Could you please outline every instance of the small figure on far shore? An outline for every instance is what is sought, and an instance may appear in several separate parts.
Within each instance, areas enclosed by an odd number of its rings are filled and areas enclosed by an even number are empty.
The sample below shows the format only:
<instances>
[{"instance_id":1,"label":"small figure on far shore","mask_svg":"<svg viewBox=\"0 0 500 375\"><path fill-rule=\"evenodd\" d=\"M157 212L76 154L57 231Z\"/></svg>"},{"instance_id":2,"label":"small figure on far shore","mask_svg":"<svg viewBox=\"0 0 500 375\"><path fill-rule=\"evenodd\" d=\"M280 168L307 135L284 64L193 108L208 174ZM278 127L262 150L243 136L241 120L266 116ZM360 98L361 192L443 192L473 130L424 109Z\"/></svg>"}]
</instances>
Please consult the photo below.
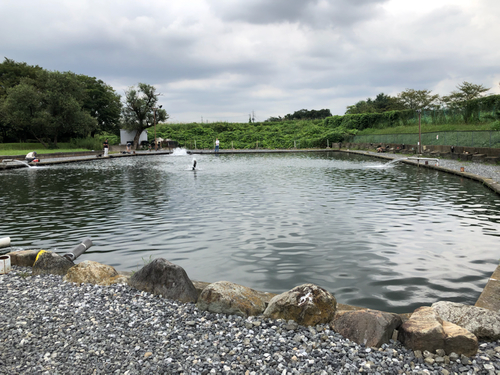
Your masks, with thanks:
<instances>
[{"instance_id":1,"label":"small figure on far shore","mask_svg":"<svg viewBox=\"0 0 500 375\"><path fill-rule=\"evenodd\" d=\"M104 153L104 157L108 157L109 147L108 139L105 139L104 143L103 144Z\"/></svg>"},{"instance_id":2,"label":"small figure on far shore","mask_svg":"<svg viewBox=\"0 0 500 375\"><path fill-rule=\"evenodd\" d=\"M216 138L215 145L215 152L217 153L219 150L219 142L218 138Z\"/></svg>"},{"instance_id":3,"label":"small figure on far shore","mask_svg":"<svg viewBox=\"0 0 500 375\"><path fill-rule=\"evenodd\" d=\"M193 171L197 169L196 168L197 162L195 158L193 158L193 164L192 169Z\"/></svg>"},{"instance_id":4,"label":"small figure on far shore","mask_svg":"<svg viewBox=\"0 0 500 375\"><path fill-rule=\"evenodd\" d=\"M36 159L37 153L36 151L31 151L33 152L29 152L26 156L25 159L29 164L29 162L33 162Z\"/></svg>"},{"instance_id":5,"label":"small figure on far shore","mask_svg":"<svg viewBox=\"0 0 500 375\"><path fill-rule=\"evenodd\" d=\"M131 142L127 142L127 147L126 145L127 149L127 153L129 153L130 155L131 151Z\"/></svg>"}]
</instances>

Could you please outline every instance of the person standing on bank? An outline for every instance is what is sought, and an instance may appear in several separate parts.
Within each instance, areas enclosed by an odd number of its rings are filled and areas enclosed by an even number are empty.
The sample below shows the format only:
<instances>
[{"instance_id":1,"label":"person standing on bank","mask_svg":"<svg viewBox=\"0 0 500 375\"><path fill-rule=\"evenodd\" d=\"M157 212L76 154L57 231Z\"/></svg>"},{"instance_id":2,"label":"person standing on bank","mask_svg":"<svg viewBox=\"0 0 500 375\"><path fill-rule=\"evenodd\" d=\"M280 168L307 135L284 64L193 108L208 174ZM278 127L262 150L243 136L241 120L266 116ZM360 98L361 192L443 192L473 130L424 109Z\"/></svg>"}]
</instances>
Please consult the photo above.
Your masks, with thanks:
<instances>
[{"instance_id":1,"label":"person standing on bank","mask_svg":"<svg viewBox=\"0 0 500 375\"><path fill-rule=\"evenodd\" d=\"M104 157L107 157L108 156L109 146L108 139L105 139L104 144L103 142L104 153Z\"/></svg>"},{"instance_id":2,"label":"person standing on bank","mask_svg":"<svg viewBox=\"0 0 500 375\"><path fill-rule=\"evenodd\" d=\"M218 138L216 138L215 145L215 152L217 153L219 150L219 142Z\"/></svg>"}]
</instances>

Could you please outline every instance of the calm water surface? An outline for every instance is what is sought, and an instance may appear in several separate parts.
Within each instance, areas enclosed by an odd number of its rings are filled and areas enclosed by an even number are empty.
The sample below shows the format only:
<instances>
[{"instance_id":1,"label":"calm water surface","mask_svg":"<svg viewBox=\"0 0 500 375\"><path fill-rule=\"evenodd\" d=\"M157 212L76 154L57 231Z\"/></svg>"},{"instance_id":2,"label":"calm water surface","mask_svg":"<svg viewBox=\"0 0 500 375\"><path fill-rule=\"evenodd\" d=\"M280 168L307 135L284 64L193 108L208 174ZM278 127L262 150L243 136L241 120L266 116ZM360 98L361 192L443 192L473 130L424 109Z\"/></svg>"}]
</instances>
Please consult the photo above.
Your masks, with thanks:
<instances>
[{"instance_id":1,"label":"calm water surface","mask_svg":"<svg viewBox=\"0 0 500 375\"><path fill-rule=\"evenodd\" d=\"M120 270L137 270L151 259L162 257L183 267L192 279L206 281L227 280L260 290L278 293L308 282L322 286L334 294L339 302L396 312L408 312L421 305L443 300L473 304L498 263L500 231L500 200L494 193L475 182L435 171L399 164L391 166L365 156L331 153L239 155L196 155L199 171L189 171L193 155L155 156L94 161L56 166L4 171L0 173L0 237L10 236L13 245L20 248L41 248L65 253L86 237L91 237L95 245L78 260L87 259L109 264Z\"/></svg>"}]
</instances>

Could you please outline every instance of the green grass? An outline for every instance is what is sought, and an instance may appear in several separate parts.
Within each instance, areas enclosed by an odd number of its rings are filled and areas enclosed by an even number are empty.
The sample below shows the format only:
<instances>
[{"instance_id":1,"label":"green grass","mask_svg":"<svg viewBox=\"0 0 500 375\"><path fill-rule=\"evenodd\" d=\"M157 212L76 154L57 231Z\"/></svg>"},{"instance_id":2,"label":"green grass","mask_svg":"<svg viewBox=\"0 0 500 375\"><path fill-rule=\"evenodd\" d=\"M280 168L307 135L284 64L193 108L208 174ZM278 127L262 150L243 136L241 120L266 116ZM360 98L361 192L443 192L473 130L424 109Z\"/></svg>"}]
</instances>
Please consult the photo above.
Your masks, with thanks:
<instances>
[{"instance_id":1,"label":"green grass","mask_svg":"<svg viewBox=\"0 0 500 375\"><path fill-rule=\"evenodd\" d=\"M25 155L30 152L35 151L36 151L38 155L57 153L75 152L79 152L84 151L88 152L90 150L84 149L41 149L37 148L23 149L9 150L5 150L0 148L0 155L5 156L14 156Z\"/></svg>"}]
</instances>

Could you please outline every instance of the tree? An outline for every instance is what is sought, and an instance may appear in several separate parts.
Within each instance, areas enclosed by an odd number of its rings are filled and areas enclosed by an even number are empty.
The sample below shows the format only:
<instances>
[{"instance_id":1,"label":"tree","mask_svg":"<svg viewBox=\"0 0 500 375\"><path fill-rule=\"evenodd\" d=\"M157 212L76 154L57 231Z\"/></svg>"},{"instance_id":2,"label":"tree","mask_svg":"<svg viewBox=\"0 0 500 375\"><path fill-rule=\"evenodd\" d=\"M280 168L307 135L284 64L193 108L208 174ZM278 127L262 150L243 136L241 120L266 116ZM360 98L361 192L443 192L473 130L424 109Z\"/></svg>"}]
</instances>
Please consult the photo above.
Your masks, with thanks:
<instances>
[{"instance_id":1,"label":"tree","mask_svg":"<svg viewBox=\"0 0 500 375\"><path fill-rule=\"evenodd\" d=\"M356 114L367 113L371 113L375 112L375 108L374 108L372 99L371 98L367 98L365 102L365 100L361 100L359 101L355 104L347 107L345 114Z\"/></svg>"},{"instance_id":2,"label":"tree","mask_svg":"<svg viewBox=\"0 0 500 375\"><path fill-rule=\"evenodd\" d=\"M431 95L432 90L422 90L406 89L406 90L398 94L397 98L402 104L406 109L416 110L419 109L430 109L433 105L436 106L439 99L439 94Z\"/></svg>"},{"instance_id":3,"label":"tree","mask_svg":"<svg viewBox=\"0 0 500 375\"><path fill-rule=\"evenodd\" d=\"M83 75L78 75L77 77L84 85L85 95L83 101L83 108L89 112L91 116L97 120L97 126L90 134L93 138L96 133L105 132L118 133L120 128L120 117L122 106L120 99L120 95L117 94L112 87L106 84L102 80L98 80L94 77L90 77Z\"/></svg>"},{"instance_id":4,"label":"tree","mask_svg":"<svg viewBox=\"0 0 500 375\"><path fill-rule=\"evenodd\" d=\"M331 113L329 109L314 110L300 109L302 110L296 111L292 114L289 114L285 115L284 119L287 120L300 120L323 119L332 116Z\"/></svg>"},{"instance_id":5,"label":"tree","mask_svg":"<svg viewBox=\"0 0 500 375\"><path fill-rule=\"evenodd\" d=\"M125 104L122 110L122 118L124 128L136 132L134 139L134 146L137 147L141 133L146 129L154 125L155 113L155 109L157 106L159 94L156 93L156 87L143 83L138 83L138 89L132 87L127 91L125 93ZM165 109L156 109L156 122L165 121L169 117Z\"/></svg>"},{"instance_id":6,"label":"tree","mask_svg":"<svg viewBox=\"0 0 500 375\"><path fill-rule=\"evenodd\" d=\"M42 71L38 72L36 81L26 77L20 80L20 84L8 89L4 105L4 112L10 126L18 132L32 135L46 147L48 138L57 147L58 136L85 136L97 126L95 119L86 111L82 107L85 94L83 85L78 80L75 74L70 72L63 73Z\"/></svg>"},{"instance_id":7,"label":"tree","mask_svg":"<svg viewBox=\"0 0 500 375\"><path fill-rule=\"evenodd\" d=\"M38 66L31 66L25 63L19 63L7 58L5 58L4 62L0 63L0 141L17 140L16 135L17 134L7 120L7 114L5 111L4 104L7 94L7 90L19 84L22 78L27 78L36 79L37 73L43 69Z\"/></svg>"},{"instance_id":8,"label":"tree","mask_svg":"<svg viewBox=\"0 0 500 375\"><path fill-rule=\"evenodd\" d=\"M449 96L445 96L441 99L447 106L452 107L463 107L463 102L469 101L484 96L484 93L490 90L482 85L475 84L464 81L462 84L457 85L458 90L452 91Z\"/></svg>"},{"instance_id":9,"label":"tree","mask_svg":"<svg viewBox=\"0 0 500 375\"><path fill-rule=\"evenodd\" d=\"M400 103L398 99L390 96L383 93L379 93L373 101L371 98L366 99L366 101L362 100L356 103L355 105L347 107L346 114L376 113L380 113L388 111L404 109L404 106Z\"/></svg>"},{"instance_id":10,"label":"tree","mask_svg":"<svg viewBox=\"0 0 500 375\"><path fill-rule=\"evenodd\" d=\"M31 66L25 63L26 62L19 63L7 58L3 61L0 65L0 97L5 97L7 94L7 90L19 84L22 78L27 78L36 79L38 73L44 69L38 66Z\"/></svg>"}]
</instances>

